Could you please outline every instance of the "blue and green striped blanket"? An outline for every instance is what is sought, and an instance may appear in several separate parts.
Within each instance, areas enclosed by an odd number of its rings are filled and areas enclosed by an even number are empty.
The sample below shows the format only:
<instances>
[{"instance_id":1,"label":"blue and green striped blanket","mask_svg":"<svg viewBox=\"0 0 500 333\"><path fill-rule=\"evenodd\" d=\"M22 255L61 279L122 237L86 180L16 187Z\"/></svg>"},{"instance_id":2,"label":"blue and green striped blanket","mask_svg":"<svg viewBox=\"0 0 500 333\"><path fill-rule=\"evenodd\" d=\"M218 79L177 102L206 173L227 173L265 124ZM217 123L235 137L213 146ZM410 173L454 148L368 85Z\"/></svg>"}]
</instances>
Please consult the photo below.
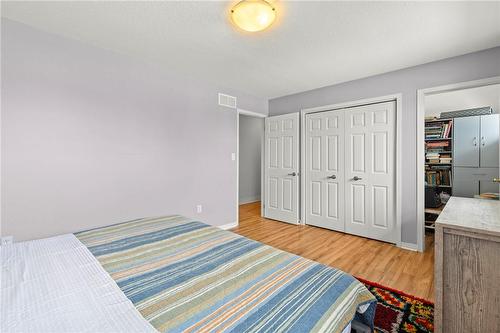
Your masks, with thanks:
<instances>
[{"instance_id":1,"label":"blue and green striped blanket","mask_svg":"<svg viewBox=\"0 0 500 333\"><path fill-rule=\"evenodd\" d=\"M165 332L341 332L355 316L358 305L371 304L363 315L357 314L358 319L372 327L373 321L375 298L363 285L351 276L343 272L277 249L227 231L179 216L141 219L77 233L76 237L89 249L143 316L157 331Z\"/></svg>"}]
</instances>

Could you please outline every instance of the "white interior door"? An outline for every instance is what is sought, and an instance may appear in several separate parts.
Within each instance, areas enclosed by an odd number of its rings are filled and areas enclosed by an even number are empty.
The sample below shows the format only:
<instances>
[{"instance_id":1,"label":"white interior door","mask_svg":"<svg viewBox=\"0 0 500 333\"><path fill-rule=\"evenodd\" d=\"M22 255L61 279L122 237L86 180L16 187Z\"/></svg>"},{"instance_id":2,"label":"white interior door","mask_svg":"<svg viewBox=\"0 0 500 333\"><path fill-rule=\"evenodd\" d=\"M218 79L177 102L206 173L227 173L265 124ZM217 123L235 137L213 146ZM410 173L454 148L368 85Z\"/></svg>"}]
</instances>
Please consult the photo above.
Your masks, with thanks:
<instances>
[{"instance_id":1,"label":"white interior door","mask_svg":"<svg viewBox=\"0 0 500 333\"><path fill-rule=\"evenodd\" d=\"M285 222L297 224L299 220L299 112L280 116L269 117L265 119L265 189L264 212L265 217Z\"/></svg>"},{"instance_id":2,"label":"white interior door","mask_svg":"<svg viewBox=\"0 0 500 333\"><path fill-rule=\"evenodd\" d=\"M306 159L304 172L306 188L305 213L306 224L313 225L343 232L345 228L344 220L344 109L332 111L306 114L305 125Z\"/></svg>"},{"instance_id":3,"label":"white interior door","mask_svg":"<svg viewBox=\"0 0 500 333\"><path fill-rule=\"evenodd\" d=\"M371 238L396 243L395 207L395 102L387 102L346 109L345 120L345 135L346 139L345 164L346 189L345 193L346 207L346 232Z\"/></svg>"}]
</instances>

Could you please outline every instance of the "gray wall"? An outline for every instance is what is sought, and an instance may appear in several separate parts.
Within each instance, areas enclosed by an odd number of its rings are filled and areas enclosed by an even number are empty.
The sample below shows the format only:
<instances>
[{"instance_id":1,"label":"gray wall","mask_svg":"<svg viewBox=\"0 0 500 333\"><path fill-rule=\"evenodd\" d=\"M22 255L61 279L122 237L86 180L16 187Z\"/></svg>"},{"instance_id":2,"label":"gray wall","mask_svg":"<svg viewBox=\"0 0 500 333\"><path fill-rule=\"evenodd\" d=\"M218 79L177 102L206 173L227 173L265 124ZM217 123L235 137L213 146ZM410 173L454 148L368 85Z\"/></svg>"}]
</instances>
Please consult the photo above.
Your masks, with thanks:
<instances>
[{"instance_id":1,"label":"gray wall","mask_svg":"<svg viewBox=\"0 0 500 333\"><path fill-rule=\"evenodd\" d=\"M236 110L217 106L217 92L223 92L238 96L239 107L267 114L267 101L209 83L171 76L157 68L118 54L37 30L2 18L2 145L1 149L2 171L1 199L2 235L14 235L17 240L38 238L90 228L140 217L168 214L184 214L214 225L236 222L236 162L231 160L231 153L236 152ZM203 204L203 213L195 214L196 204Z\"/></svg>"},{"instance_id":2,"label":"gray wall","mask_svg":"<svg viewBox=\"0 0 500 333\"><path fill-rule=\"evenodd\" d=\"M239 204L248 203L260 200L261 190L261 141L264 130L264 118L241 115L239 117Z\"/></svg>"},{"instance_id":3,"label":"gray wall","mask_svg":"<svg viewBox=\"0 0 500 333\"><path fill-rule=\"evenodd\" d=\"M417 89L491 77L500 75L500 47L495 48L431 63L357 80L269 100L269 115L278 115L293 112L297 112L304 108L319 106L399 93L403 94L402 139L403 154L402 158L404 171L402 189L402 241L415 244L417 240L416 201L416 99ZM345 64L349 66L354 66L357 64Z\"/></svg>"}]
</instances>

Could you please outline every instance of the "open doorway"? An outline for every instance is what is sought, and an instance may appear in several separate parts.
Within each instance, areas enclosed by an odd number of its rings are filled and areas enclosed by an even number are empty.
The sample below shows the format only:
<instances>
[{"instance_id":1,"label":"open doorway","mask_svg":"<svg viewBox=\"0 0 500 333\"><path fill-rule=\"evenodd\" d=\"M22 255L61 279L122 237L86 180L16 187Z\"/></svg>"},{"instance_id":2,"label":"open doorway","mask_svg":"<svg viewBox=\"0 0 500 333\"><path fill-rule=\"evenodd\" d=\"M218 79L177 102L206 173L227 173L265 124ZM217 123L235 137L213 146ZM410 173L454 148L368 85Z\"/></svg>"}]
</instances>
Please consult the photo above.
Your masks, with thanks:
<instances>
[{"instance_id":1,"label":"open doorway","mask_svg":"<svg viewBox=\"0 0 500 333\"><path fill-rule=\"evenodd\" d=\"M427 89L419 91L419 139L418 154L419 158L418 195L419 250L423 250L428 238L433 236L435 222L451 196L492 199L498 200L499 186L494 180L499 178L500 150L499 141L500 115L500 77Z\"/></svg>"},{"instance_id":2,"label":"open doorway","mask_svg":"<svg viewBox=\"0 0 500 333\"><path fill-rule=\"evenodd\" d=\"M238 109L238 176L237 199L237 210L239 215L240 206L244 205L253 210L258 206L258 210L261 211L260 201L263 196L263 188L262 184L263 168L262 169L264 146L263 144L264 136L265 116L260 114Z\"/></svg>"}]
</instances>

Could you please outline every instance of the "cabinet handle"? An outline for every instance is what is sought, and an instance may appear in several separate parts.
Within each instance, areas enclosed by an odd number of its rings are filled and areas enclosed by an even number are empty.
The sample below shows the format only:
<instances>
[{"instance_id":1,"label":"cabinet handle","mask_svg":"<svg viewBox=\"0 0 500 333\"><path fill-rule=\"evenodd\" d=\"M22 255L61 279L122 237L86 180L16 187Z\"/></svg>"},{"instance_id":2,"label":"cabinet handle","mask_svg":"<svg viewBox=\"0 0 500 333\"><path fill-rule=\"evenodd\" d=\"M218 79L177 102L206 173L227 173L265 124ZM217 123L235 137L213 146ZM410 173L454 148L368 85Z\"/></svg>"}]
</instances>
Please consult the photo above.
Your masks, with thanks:
<instances>
[{"instance_id":1,"label":"cabinet handle","mask_svg":"<svg viewBox=\"0 0 500 333\"><path fill-rule=\"evenodd\" d=\"M476 146L477 146L477 139L475 136L473 139L473 145Z\"/></svg>"},{"instance_id":2,"label":"cabinet handle","mask_svg":"<svg viewBox=\"0 0 500 333\"><path fill-rule=\"evenodd\" d=\"M484 146L485 146L486 141L484 136L482 137L481 138L481 145Z\"/></svg>"}]
</instances>

